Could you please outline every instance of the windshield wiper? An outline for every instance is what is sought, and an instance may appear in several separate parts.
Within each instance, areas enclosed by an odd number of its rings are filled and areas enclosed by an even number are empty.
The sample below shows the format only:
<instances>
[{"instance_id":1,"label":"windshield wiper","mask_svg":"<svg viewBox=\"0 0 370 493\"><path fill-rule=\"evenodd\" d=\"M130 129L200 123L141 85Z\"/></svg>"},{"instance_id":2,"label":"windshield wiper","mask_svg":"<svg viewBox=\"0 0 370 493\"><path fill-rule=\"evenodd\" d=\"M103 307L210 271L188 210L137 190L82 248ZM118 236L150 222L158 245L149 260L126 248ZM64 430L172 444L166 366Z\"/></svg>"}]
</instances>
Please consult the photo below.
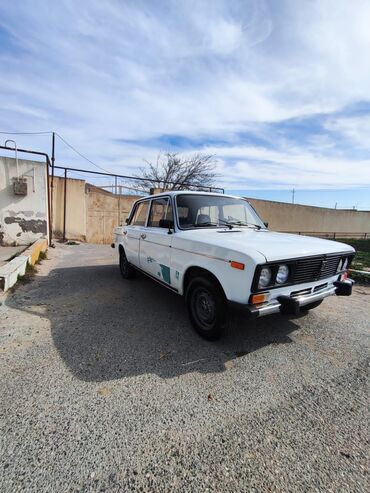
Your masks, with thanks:
<instances>
[{"instance_id":1,"label":"windshield wiper","mask_svg":"<svg viewBox=\"0 0 370 493\"><path fill-rule=\"evenodd\" d=\"M259 231L263 227L257 224L244 222L245 221L234 220L236 221L231 221L226 224L230 224L229 225L243 226L257 228Z\"/></svg>"},{"instance_id":2,"label":"windshield wiper","mask_svg":"<svg viewBox=\"0 0 370 493\"><path fill-rule=\"evenodd\" d=\"M234 223L232 222L221 219L218 219L219 223L223 224L229 228L229 229L233 229L233 227Z\"/></svg>"},{"instance_id":3,"label":"windshield wiper","mask_svg":"<svg viewBox=\"0 0 370 493\"><path fill-rule=\"evenodd\" d=\"M197 223L192 226L199 227L208 226L223 227L225 226L229 228L229 229L233 229L233 227L234 223L222 219L218 219L218 222L212 222L206 221L208 222Z\"/></svg>"},{"instance_id":4,"label":"windshield wiper","mask_svg":"<svg viewBox=\"0 0 370 493\"><path fill-rule=\"evenodd\" d=\"M205 227L209 226L218 227L223 227L225 226L231 229L233 228L233 224L230 223L230 222L219 219L217 223L216 222L212 222L206 221L208 222L197 223L192 226L199 227Z\"/></svg>"},{"instance_id":5,"label":"windshield wiper","mask_svg":"<svg viewBox=\"0 0 370 493\"><path fill-rule=\"evenodd\" d=\"M206 221L208 222L197 223L192 226L197 227L209 227L207 226L216 227L221 227L225 226L229 228L229 229L233 229L234 226L243 226L257 228L258 230L263 228L260 225L237 220L233 221L227 221L222 219L218 219L218 223L214 222Z\"/></svg>"}]
</instances>

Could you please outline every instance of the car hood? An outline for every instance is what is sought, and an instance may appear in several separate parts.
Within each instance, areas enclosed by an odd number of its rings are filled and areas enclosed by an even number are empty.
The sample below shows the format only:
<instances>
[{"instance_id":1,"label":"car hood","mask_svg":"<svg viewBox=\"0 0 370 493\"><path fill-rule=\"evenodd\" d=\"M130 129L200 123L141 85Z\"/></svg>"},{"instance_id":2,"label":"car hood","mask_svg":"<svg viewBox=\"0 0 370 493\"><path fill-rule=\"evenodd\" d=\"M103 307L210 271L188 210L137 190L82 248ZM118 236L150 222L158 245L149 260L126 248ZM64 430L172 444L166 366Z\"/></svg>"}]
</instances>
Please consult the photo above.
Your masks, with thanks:
<instances>
[{"instance_id":1,"label":"car hood","mask_svg":"<svg viewBox=\"0 0 370 493\"><path fill-rule=\"evenodd\" d=\"M217 246L223 247L246 254L250 254L252 250L258 252L264 256L267 261L273 261L325 254L344 252L352 253L355 250L350 246L343 243L313 237L274 232L266 230L257 230L246 228L234 229L230 230L216 229L205 229L188 231L184 234L187 238L197 242L205 242Z\"/></svg>"}]
</instances>

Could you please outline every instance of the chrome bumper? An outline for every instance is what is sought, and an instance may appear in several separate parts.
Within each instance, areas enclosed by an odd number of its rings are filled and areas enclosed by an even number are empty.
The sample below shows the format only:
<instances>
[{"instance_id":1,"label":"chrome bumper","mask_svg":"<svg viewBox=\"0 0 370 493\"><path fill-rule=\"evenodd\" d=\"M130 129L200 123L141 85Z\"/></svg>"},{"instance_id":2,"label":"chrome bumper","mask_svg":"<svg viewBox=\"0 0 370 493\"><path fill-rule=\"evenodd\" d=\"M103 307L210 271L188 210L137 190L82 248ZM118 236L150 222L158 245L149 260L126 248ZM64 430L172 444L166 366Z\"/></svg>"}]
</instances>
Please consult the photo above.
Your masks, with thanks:
<instances>
[{"instance_id":1,"label":"chrome bumper","mask_svg":"<svg viewBox=\"0 0 370 493\"><path fill-rule=\"evenodd\" d=\"M253 318L257 318L275 313L298 314L301 308L309 304L314 303L332 295L345 296L349 296L352 291L353 280L347 279L348 280L335 282L330 286L322 290L305 294L293 296L279 296L273 300L260 305L254 305L250 304L244 306Z\"/></svg>"}]
</instances>

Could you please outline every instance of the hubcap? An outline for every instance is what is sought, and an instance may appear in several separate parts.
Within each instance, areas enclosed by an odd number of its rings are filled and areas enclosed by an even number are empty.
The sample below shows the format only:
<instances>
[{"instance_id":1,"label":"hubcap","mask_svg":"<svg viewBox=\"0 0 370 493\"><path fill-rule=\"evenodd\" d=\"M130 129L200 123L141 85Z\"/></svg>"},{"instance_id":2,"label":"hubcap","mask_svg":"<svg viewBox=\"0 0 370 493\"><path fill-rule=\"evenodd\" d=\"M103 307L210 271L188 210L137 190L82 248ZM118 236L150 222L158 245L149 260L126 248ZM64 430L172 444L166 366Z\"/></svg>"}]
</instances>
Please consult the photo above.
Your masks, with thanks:
<instances>
[{"instance_id":1,"label":"hubcap","mask_svg":"<svg viewBox=\"0 0 370 493\"><path fill-rule=\"evenodd\" d=\"M195 313L199 321L204 325L209 326L213 324L215 317L216 310L216 306L214 298L210 292L204 288L198 288L194 294L194 305Z\"/></svg>"}]
</instances>

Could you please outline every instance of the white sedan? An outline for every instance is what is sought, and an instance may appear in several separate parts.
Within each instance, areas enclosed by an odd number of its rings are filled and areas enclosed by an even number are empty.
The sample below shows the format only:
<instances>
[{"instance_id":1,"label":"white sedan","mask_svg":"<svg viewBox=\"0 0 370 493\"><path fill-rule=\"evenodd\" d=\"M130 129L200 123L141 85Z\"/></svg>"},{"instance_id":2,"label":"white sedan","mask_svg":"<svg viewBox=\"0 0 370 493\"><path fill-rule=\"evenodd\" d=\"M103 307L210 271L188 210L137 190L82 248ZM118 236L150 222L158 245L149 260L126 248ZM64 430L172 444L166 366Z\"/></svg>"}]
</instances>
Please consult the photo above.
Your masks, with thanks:
<instances>
[{"instance_id":1,"label":"white sedan","mask_svg":"<svg viewBox=\"0 0 370 493\"><path fill-rule=\"evenodd\" d=\"M269 231L252 206L243 198L214 193L177 191L158 194L140 199L134 204L125 226L115 228L113 247L117 248L121 273L126 280L132 277L137 269L185 298L193 326L202 337L211 340L219 338L226 327L228 308L240 308L251 317L259 317L278 312L294 314L317 307L325 297L332 295L347 296L352 292L352 281L347 278L347 270L355 254L354 248L345 244L316 238Z\"/></svg>"}]
</instances>

